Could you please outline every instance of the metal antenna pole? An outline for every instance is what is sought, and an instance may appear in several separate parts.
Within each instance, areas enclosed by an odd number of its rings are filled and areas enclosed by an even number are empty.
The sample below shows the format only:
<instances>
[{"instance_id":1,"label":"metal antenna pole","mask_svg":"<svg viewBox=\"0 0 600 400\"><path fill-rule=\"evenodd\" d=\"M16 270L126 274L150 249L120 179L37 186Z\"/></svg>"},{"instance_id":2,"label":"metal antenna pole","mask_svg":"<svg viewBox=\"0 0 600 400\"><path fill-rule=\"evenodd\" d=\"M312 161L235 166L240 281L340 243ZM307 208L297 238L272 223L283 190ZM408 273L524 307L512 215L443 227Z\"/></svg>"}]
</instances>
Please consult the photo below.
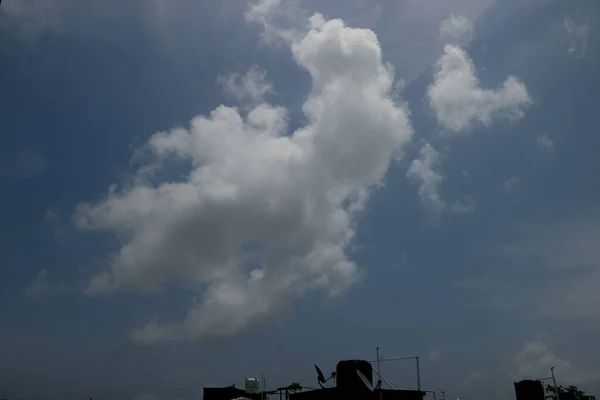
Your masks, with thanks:
<instances>
[{"instance_id":1,"label":"metal antenna pole","mask_svg":"<svg viewBox=\"0 0 600 400\"><path fill-rule=\"evenodd\" d=\"M558 391L557 388L556 381L554 373L554 367L551 367L551 372L555 394L556 400L560 400L560 396Z\"/></svg>"},{"instance_id":2,"label":"metal antenna pole","mask_svg":"<svg viewBox=\"0 0 600 400\"><path fill-rule=\"evenodd\" d=\"M420 393L421 391L421 386L420 373L419 358L420 357L416 356L416 363L417 381L417 388Z\"/></svg>"},{"instance_id":3,"label":"metal antenna pole","mask_svg":"<svg viewBox=\"0 0 600 400\"><path fill-rule=\"evenodd\" d=\"M380 360L379 349L379 345L376 350L377 350L377 367L378 381L378 385L377 383L378 388L381 388L381 384L382 380L381 381L380 366Z\"/></svg>"},{"instance_id":4,"label":"metal antenna pole","mask_svg":"<svg viewBox=\"0 0 600 400\"><path fill-rule=\"evenodd\" d=\"M372 362L387 361L406 360L407 359L416 359L417 375L417 384L419 392L421 388L420 377L419 357L417 356L403 356L405 357L384 358L378 358L377 360L368 362L374 363Z\"/></svg>"},{"instance_id":5,"label":"metal antenna pole","mask_svg":"<svg viewBox=\"0 0 600 400\"><path fill-rule=\"evenodd\" d=\"M395 390L396 388L391 384L376 371L375 372L377 375L378 373L379 378L383 380L390 388Z\"/></svg>"}]
</instances>

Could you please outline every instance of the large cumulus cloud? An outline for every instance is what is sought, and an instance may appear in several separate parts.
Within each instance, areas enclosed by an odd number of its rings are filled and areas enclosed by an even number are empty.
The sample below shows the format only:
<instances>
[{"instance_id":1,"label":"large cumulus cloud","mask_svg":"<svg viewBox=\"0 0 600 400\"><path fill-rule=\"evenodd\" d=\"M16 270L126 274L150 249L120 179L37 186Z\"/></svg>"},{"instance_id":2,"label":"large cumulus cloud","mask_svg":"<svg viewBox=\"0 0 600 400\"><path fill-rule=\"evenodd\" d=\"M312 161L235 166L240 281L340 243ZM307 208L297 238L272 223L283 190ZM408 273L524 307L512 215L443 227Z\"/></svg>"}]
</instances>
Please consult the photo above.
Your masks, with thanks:
<instances>
[{"instance_id":1,"label":"large cumulus cloud","mask_svg":"<svg viewBox=\"0 0 600 400\"><path fill-rule=\"evenodd\" d=\"M80 228L114 233L123 243L110 259L108 267L94 276L86 288L91 293L119 290L158 290L169 281L180 281L197 286L199 293L182 322L165 325L155 319L133 333L133 339L141 343L187 340L218 336L231 336L271 318L287 308L295 298L318 289L333 295L341 294L365 274L347 255L355 233L356 217L364 208L370 192L382 181L391 162L411 139L412 131L406 107L392 99L393 69L382 61L381 47L373 31L345 26L343 21L315 15L306 20L305 29L286 30L283 39L300 67L311 75L313 86L303 105L307 123L293 132L288 130L287 109L262 101L243 113L236 108L220 105L209 114L196 116L187 128L177 128L152 135L145 146L152 156L138 171L131 183L111 186L106 196L96 203L79 204L74 216ZM259 4L260 18L248 18L264 25L271 41L279 31L268 24L268 14L281 3L270 0ZM161 169L174 163L190 166L184 178L175 181L157 180Z\"/></svg>"}]
</instances>

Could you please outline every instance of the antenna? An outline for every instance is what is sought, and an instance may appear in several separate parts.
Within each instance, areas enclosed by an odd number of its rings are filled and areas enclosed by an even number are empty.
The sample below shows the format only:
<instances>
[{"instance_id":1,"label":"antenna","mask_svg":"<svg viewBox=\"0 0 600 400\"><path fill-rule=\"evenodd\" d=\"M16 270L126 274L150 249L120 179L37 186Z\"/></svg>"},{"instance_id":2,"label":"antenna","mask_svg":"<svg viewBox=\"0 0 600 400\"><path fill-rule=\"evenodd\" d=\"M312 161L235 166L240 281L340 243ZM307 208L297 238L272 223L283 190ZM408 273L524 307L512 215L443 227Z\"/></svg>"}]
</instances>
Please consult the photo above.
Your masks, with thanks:
<instances>
[{"instance_id":1,"label":"antenna","mask_svg":"<svg viewBox=\"0 0 600 400\"><path fill-rule=\"evenodd\" d=\"M368 362L380 364L378 363L381 361L393 361L400 360L415 359L416 361L417 389L420 393L421 389L420 370L419 360L419 356L406 356L402 357L398 357L388 358L378 357L377 360L371 361Z\"/></svg>"},{"instance_id":2,"label":"antenna","mask_svg":"<svg viewBox=\"0 0 600 400\"><path fill-rule=\"evenodd\" d=\"M377 373L378 377L377 386L376 384L377 389L381 389L382 381L380 370L380 362L379 349L379 345L376 350L377 350Z\"/></svg>"}]
</instances>

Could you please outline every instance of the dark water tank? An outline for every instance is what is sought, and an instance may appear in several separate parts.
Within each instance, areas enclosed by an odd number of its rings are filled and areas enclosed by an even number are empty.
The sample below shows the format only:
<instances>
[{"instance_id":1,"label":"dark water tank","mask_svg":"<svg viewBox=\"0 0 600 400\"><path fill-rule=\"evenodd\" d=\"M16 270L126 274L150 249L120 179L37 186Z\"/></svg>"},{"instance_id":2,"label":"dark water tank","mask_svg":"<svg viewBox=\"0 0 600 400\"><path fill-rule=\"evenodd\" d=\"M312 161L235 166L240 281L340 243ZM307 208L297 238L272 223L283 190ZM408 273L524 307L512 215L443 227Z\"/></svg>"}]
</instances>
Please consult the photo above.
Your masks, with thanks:
<instances>
[{"instance_id":1,"label":"dark water tank","mask_svg":"<svg viewBox=\"0 0 600 400\"><path fill-rule=\"evenodd\" d=\"M360 371L371 385L373 381L373 373L372 366L368 361L362 360L346 360L338 362L336 369L337 376L336 381L336 386L340 391L353 393L367 391L369 390L361 379L356 371Z\"/></svg>"},{"instance_id":2,"label":"dark water tank","mask_svg":"<svg viewBox=\"0 0 600 400\"><path fill-rule=\"evenodd\" d=\"M516 400L545 400L545 395L543 385L540 381L530 380L525 380L514 383L516 395Z\"/></svg>"}]
</instances>

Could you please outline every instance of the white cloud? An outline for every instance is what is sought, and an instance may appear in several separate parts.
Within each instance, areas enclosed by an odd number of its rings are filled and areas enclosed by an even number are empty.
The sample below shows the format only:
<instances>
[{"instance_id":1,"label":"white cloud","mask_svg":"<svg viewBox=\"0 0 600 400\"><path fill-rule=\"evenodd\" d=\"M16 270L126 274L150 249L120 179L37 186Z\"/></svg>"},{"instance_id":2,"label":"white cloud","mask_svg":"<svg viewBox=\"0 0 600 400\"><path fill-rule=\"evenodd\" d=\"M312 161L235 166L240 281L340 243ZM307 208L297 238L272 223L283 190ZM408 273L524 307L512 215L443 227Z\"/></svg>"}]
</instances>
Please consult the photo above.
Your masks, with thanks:
<instances>
[{"instance_id":1,"label":"white cloud","mask_svg":"<svg viewBox=\"0 0 600 400\"><path fill-rule=\"evenodd\" d=\"M218 81L221 85L226 93L230 95L238 101L242 103L254 106L264 101L266 95L273 92L273 85L266 81L266 71L255 65L250 67L244 75L237 73L233 73L227 76L219 76Z\"/></svg>"},{"instance_id":2,"label":"white cloud","mask_svg":"<svg viewBox=\"0 0 600 400\"><path fill-rule=\"evenodd\" d=\"M440 24L440 38L449 41L455 41L466 38L470 38L473 32L474 27L470 19L464 16L456 16L452 13L447 19L443 20Z\"/></svg>"},{"instance_id":3,"label":"white cloud","mask_svg":"<svg viewBox=\"0 0 600 400\"><path fill-rule=\"evenodd\" d=\"M558 384L568 384L581 385L596 382L600 379L600 369L588 370L579 369L574 366L567 360L557 357L549 347L542 340L536 339L525 343L523 347L515 358L515 364L516 368L512 378L517 380L528 379L538 379L550 376L550 368L553 367L557 376L560 377Z\"/></svg>"},{"instance_id":4,"label":"white cloud","mask_svg":"<svg viewBox=\"0 0 600 400\"><path fill-rule=\"evenodd\" d=\"M310 291L322 290L332 295L341 294L365 275L346 254L355 232L355 215L363 209L371 190L383 179L391 161L411 139L412 130L405 106L393 102L388 96L393 86L393 72L381 61L381 49L375 34L369 30L349 28L340 20L327 20L313 15L310 29L304 36L295 38L290 46L294 60L311 75L313 86L303 108L308 123L294 132L286 132L287 111L283 108L261 102L243 116L235 109L221 105L208 115L195 117L189 127L154 134L146 144L154 156L147 165L168 165L169 160L188 162L191 168L184 180L149 183L156 178L138 179L123 187L112 186L106 196L97 204L80 204L75 211L76 223L83 229L113 232L123 240L123 245L111 258L109 268L95 275L88 284L88 293L94 293L121 289L158 290L167 281L180 281L196 286L201 294L192 304L186 318L178 323L165 325L154 319L146 326L133 332L133 340L146 344L234 335L270 319L287 308L294 299ZM254 16L269 32L270 13L263 8ZM279 3L265 0L261 5Z\"/></svg>"},{"instance_id":5,"label":"white cloud","mask_svg":"<svg viewBox=\"0 0 600 400\"><path fill-rule=\"evenodd\" d=\"M570 44L567 52L572 55L579 58L584 57L587 51L588 34L590 29L590 25L579 25L574 22L571 18L567 16L564 21L564 25L567 35L570 40Z\"/></svg>"},{"instance_id":6,"label":"white cloud","mask_svg":"<svg viewBox=\"0 0 600 400\"><path fill-rule=\"evenodd\" d=\"M28 179L33 178L42 174L48 169L48 163L36 150L30 149L19 151L5 159L0 159L0 176L4 175L4 176L17 179Z\"/></svg>"},{"instance_id":7,"label":"white cloud","mask_svg":"<svg viewBox=\"0 0 600 400\"><path fill-rule=\"evenodd\" d=\"M437 218L447 209L456 214L465 214L473 212L476 207L476 201L471 195L465 195L454 201L450 207L442 198L439 191L444 178L439 169L441 158L440 154L428 143L425 143L420 150L419 157L411 162L406 174L407 178L413 182L419 185L418 193L422 204L429 213L430 222L437 222Z\"/></svg>"},{"instance_id":8,"label":"white cloud","mask_svg":"<svg viewBox=\"0 0 600 400\"><path fill-rule=\"evenodd\" d=\"M441 212L446 208L446 204L442 199L439 192L439 188L444 178L438 170L440 158L439 154L429 143L425 143L421 148L419 158L412 161L406 174L409 179L419 185L418 193L422 203L427 210L433 213L437 213Z\"/></svg>"},{"instance_id":9,"label":"white cloud","mask_svg":"<svg viewBox=\"0 0 600 400\"><path fill-rule=\"evenodd\" d=\"M456 46L446 44L444 54L437 63L437 69L434 82L428 89L429 102L436 114L438 122L454 133L468 131L476 121L488 127L494 120L502 118L510 120L518 120L524 117L524 111L532 102L525 86L517 77L510 76L506 79L501 87L495 90L484 89L479 86L479 81L475 74L475 66L464 50Z\"/></svg>"},{"instance_id":10,"label":"white cloud","mask_svg":"<svg viewBox=\"0 0 600 400\"><path fill-rule=\"evenodd\" d=\"M267 43L273 45L289 44L302 38L306 33L308 24L306 11L300 7L297 1L293 0L260 0L251 4L245 14L246 20L257 23L262 27L261 38Z\"/></svg>"},{"instance_id":11,"label":"white cloud","mask_svg":"<svg viewBox=\"0 0 600 400\"><path fill-rule=\"evenodd\" d=\"M547 134L542 134L537 137L537 143L544 151L551 152L554 150L554 143Z\"/></svg>"}]
</instances>

